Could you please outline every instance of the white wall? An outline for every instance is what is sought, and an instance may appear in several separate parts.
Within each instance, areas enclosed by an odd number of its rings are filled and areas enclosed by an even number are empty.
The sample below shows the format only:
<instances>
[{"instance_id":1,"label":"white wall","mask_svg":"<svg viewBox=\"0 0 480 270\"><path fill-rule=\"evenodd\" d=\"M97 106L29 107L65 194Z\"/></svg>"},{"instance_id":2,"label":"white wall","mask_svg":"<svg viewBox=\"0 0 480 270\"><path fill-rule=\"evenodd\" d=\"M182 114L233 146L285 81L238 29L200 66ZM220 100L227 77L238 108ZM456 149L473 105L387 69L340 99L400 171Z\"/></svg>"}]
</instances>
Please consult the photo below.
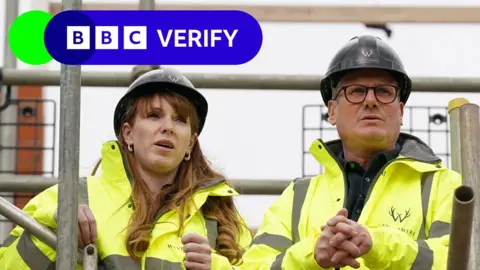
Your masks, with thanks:
<instances>
[{"instance_id":1,"label":"white wall","mask_svg":"<svg viewBox=\"0 0 480 270\"><path fill-rule=\"evenodd\" d=\"M203 148L214 164L231 178L278 179L293 179L301 174L302 105L321 103L320 93L315 92L201 90L210 102L210 112L205 131L200 138ZM360 24L271 24L263 23L264 41L262 49L256 58L247 64L239 66L177 66L181 71L191 73L288 74L319 75L324 73L330 59L339 47L353 36L368 33L386 38L381 31L367 30ZM474 34L480 32L480 25L426 25L400 24L391 26L394 35L389 41L401 56L411 76L467 77L480 76L478 65L480 61L480 39ZM80 146L80 172L83 176L89 173L100 154L100 147L103 142L114 138L112 120L114 106L126 89L119 88L84 87L82 94L82 104ZM264 212L276 196L241 196L238 200L240 210L252 226L259 226ZM475 103L480 103L480 94L436 94L412 93L409 105L445 106L454 97L463 96ZM452 1L364 1L354 0L347 3L372 4L446 4ZM132 66L106 67L84 66L83 71L117 70L130 71ZM45 98L55 99L59 107L59 87L45 87ZM433 148L445 145L445 138L432 143ZM236 1L236 3L274 3L270 1ZM52 70L59 70L59 64L51 62L47 67ZM474 0L455 3L469 5L480 4ZM0 36L6 36L2 31L4 22L0 22ZM321 3L337 4L341 1L321 1ZM137 2L122 0L102 1L103 2ZM0 1L0 19L2 14L4 1ZM320 3L312 0L300 3ZM276 1L276 3L287 3L287 1Z\"/></svg>"}]
</instances>

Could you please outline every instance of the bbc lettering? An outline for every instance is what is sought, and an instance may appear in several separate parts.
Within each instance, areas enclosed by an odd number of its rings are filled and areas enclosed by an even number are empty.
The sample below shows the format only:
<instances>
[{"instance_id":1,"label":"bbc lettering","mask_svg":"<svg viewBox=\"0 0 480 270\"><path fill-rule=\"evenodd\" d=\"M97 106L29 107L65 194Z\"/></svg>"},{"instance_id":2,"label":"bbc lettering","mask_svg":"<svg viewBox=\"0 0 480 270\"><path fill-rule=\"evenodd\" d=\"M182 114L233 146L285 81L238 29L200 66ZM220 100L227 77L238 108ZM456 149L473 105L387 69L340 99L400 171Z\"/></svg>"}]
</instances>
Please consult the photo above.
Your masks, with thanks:
<instances>
[{"instance_id":1,"label":"bbc lettering","mask_svg":"<svg viewBox=\"0 0 480 270\"><path fill-rule=\"evenodd\" d=\"M95 26L95 50L115 50L119 49L119 32L117 26ZM147 26L125 26L123 29L123 49L136 50L147 50ZM90 26L67 26L67 50L90 50Z\"/></svg>"}]
</instances>

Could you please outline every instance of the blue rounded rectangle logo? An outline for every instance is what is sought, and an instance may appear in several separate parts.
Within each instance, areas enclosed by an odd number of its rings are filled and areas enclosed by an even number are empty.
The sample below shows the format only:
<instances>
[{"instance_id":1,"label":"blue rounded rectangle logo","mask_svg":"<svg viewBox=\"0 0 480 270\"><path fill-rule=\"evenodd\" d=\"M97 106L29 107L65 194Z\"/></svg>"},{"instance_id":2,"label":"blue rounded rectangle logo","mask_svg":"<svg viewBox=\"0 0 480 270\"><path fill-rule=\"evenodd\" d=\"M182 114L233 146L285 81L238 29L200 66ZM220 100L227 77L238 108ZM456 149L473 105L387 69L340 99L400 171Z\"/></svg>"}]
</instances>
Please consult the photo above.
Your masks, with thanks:
<instances>
[{"instance_id":1,"label":"blue rounded rectangle logo","mask_svg":"<svg viewBox=\"0 0 480 270\"><path fill-rule=\"evenodd\" d=\"M81 11L64 11L58 14L49 22L45 31L45 46L53 58L60 63L72 65L237 65L247 63L257 55L261 48L263 40L263 35L261 27L254 17L242 11L230 10L215 11L211 10L157 10L101 11L83 10Z\"/></svg>"}]
</instances>

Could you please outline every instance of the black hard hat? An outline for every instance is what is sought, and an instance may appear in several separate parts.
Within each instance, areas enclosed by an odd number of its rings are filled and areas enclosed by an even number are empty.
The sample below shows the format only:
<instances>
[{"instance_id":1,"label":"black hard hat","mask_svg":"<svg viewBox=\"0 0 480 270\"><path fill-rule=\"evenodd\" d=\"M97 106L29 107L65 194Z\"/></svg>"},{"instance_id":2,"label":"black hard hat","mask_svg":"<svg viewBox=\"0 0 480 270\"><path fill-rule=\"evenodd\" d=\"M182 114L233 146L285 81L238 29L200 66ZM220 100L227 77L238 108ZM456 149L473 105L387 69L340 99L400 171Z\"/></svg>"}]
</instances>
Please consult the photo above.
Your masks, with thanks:
<instances>
[{"instance_id":1,"label":"black hard hat","mask_svg":"<svg viewBox=\"0 0 480 270\"><path fill-rule=\"evenodd\" d=\"M118 136L120 132L121 126L124 121L124 117L128 107L132 105L136 98L141 96L147 93L167 91L171 91L183 96L195 105L199 120L199 125L198 136L201 132L205 123L208 110L208 103L202 94L196 90L193 84L181 73L175 69L167 67L160 67L158 68L147 72L139 77L131 84L126 93L119 101L115 109L114 116L114 130L116 135Z\"/></svg>"},{"instance_id":2,"label":"black hard hat","mask_svg":"<svg viewBox=\"0 0 480 270\"><path fill-rule=\"evenodd\" d=\"M393 48L380 38L368 35L364 35L353 38L337 52L330 63L324 78L321 82L320 89L323 100L326 105L332 98L332 88L336 86L343 75L348 71L362 68L381 69L389 72L398 83L401 89L400 95L400 99L404 104L408 100L412 87L412 83L405 70L402 62L400 58Z\"/></svg>"}]
</instances>

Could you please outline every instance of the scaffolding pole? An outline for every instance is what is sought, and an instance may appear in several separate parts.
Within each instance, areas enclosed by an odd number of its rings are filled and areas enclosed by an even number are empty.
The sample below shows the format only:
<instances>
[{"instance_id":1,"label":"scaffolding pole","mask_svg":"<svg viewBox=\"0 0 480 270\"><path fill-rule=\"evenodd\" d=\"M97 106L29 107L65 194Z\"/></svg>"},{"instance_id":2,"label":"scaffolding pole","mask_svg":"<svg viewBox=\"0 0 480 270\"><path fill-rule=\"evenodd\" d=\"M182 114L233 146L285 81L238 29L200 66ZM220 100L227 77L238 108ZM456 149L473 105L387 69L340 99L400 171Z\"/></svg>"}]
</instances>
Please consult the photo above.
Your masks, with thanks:
<instances>
[{"instance_id":1,"label":"scaffolding pole","mask_svg":"<svg viewBox=\"0 0 480 270\"><path fill-rule=\"evenodd\" d=\"M78 211L78 196L77 192L79 177L79 155L80 121L81 94L80 90L81 86L81 66L70 66L61 64L60 89L60 125L59 156L59 171L58 198L57 253L56 269L60 270L71 269L76 269L77 261ZM81 8L82 0L62 0L62 10L77 10Z\"/></svg>"},{"instance_id":2,"label":"scaffolding pole","mask_svg":"<svg viewBox=\"0 0 480 270\"><path fill-rule=\"evenodd\" d=\"M140 0L139 3L139 10L154 10L155 8L155 0Z\"/></svg>"},{"instance_id":3,"label":"scaffolding pole","mask_svg":"<svg viewBox=\"0 0 480 270\"><path fill-rule=\"evenodd\" d=\"M32 217L6 200L0 196L0 213L8 218L9 220L23 228L26 231L40 239L44 243L54 249L56 248L57 240L57 236L47 227L43 225L38 222ZM77 259L79 264L83 264L83 253L78 252L79 255Z\"/></svg>"},{"instance_id":4,"label":"scaffolding pole","mask_svg":"<svg viewBox=\"0 0 480 270\"><path fill-rule=\"evenodd\" d=\"M319 87L322 76L290 75L250 75L246 74L242 75L238 74L190 74L186 73L185 76L190 79L197 88L206 89L247 89L280 90L319 91ZM442 92L446 93L455 92L478 92L480 88L480 77L464 78L432 77L417 77L412 79L415 92ZM60 82L59 71L17 70L5 68L3 72L4 83L8 85L33 85L58 86ZM110 72L95 71L91 72L82 72L82 86L95 87L128 87L131 83L131 72Z\"/></svg>"},{"instance_id":5,"label":"scaffolding pole","mask_svg":"<svg viewBox=\"0 0 480 270\"><path fill-rule=\"evenodd\" d=\"M461 174L462 174L461 147L460 122L460 107L464 105L469 103L469 100L462 98L456 98L451 100L448 104L448 110L450 130L451 160L451 169Z\"/></svg>"},{"instance_id":6,"label":"scaffolding pole","mask_svg":"<svg viewBox=\"0 0 480 270\"><path fill-rule=\"evenodd\" d=\"M480 194L480 165L480 114L479 105L468 103L459 107L460 141L461 167L461 172L464 185L471 187L475 194ZM470 269L480 269L480 235L477 233L480 228L480 215L476 214L473 218L473 232L471 240L472 242L470 252ZM477 212L480 208L480 200L475 200L474 204L474 208Z\"/></svg>"},{"instance_id":7,"label":"scaffolding pole","mask_svg":"<svg viewBox=\"0 0 480 270\"><path fill-rule=\"evenodd\" d=\"M480 194L480 168L478 165L480 161L480 146L478 143L480 140L480 110L478 105L474 104L463 98L458 98L450 101L448 107L450 122L452 165L452 169L456 171L462 175L462 185L472 188L473 194ZM449 262L448 269L464 269L466 266L464 260L468 259L468 269L479 269L480 265L480 236L477 232L480 227L480 215L472 215L473 223L470 228L468 213L465 211L478 211L480 208L480 201L474 198L472 209L468 206L459 204L453 209L452 218L452 229L451 233L452 245L449 249L449 253L453 257L449 258ZM467 242L464 236L468 233L469 230L473 231ZM456 251L460 245L466 247L459 251L469 254L462 254ZM454 236L462 239L453 239ZM462 261L461 265L457 264Z\"/></svg>"},{"instance_id":8,"label":"scaffolding pole","mask_svg":"<svg viewBox=\"0 0 480 270\"><path fill-rule=\"evenodd\" d=\"M0 151L0 172L12 172L16 171L15 162L17 158L17 151L13 148L13 150L8 150L8 147L14 147L16 146L17 129L16 125L12 125L8 126L3 126L2 130L0 133L0 149L3 147L7 148ZM8 34L9 28L18 15L19 11L19 2L16 0L7 0L5 3L5 30L4 34L5 38L4 49L4 57L5 67L13 69L17 68L17 60L13 53L8 45ZM9 123L17 123L17 111L14 106L9 105L6 109L0 112L0 122L4 124ZM3 241L9 234L12 227L9 223L1 222L0 225L0 241ZM11 99L17 99L17 87L11 87ZM13 194L1 194L2 196L9 197L10 202L14 202ZM0 105L4 105L5 99L0 98ZM6 87L1 92L6 93ZM0 88L1 86L1 80L0 82Z\"/></svg>"},{"instance_id":9,"label":"scaffolding pole","mask_svg":"<svg viewBox=\"0 0 480 270\"><path fill-rule=\"evenodd\" d=\"M472 225L474 213L474 204L475 198L473 189L468 186L462 186L455 189L453 202L451 226L450 239L448 251L448 257L447 270L469 270L469 261L472 232Z\"/></svg>"},{"instance_id":10,"label":"scaffolding pole","mask_svg":"<svg viewBox=\"0 0 480 270\"><path fill-rule=\"evenodd\" d=\"M233 4L228 3L222 4L203 1L177 1L177 3L160 3L156 5L156 9L161 10L240 10L248 13L254 17L258 22L293 23L297 22L310 23L360 23L378 25L382 25L392 23L438 23L442 24L461 23L480 23L480 10L477 5L467 6L434 6L430 5L426 6L390 5L340 5L322 4L308 5L302 4L294 5L290 4L286 5L260 5L260 3L253 4L240 4L240 2ZM90 10L135 10L137 7L132 3L126 3L122 1L107 3L99 1L90 1L83 5L83 9ZM59 5L53 2L50 5L50 12L54 15L61 11Z\"/></svg>"},{"instance_id":11,"label":"scaffolding pole","mask_svg":"<svg viewBox=\"0 0 480 270\"><path fill-rule=\"evenodd\" d=\"M0 176L0 192L40 192L59 183L58 178L38 176L21 175L16 176ZM229 179L228 182L232 185L235 190L241 194L256 195L280 195L287 187L291 182L291 180L258 179Z\"/></svg>"}]
</instances>

